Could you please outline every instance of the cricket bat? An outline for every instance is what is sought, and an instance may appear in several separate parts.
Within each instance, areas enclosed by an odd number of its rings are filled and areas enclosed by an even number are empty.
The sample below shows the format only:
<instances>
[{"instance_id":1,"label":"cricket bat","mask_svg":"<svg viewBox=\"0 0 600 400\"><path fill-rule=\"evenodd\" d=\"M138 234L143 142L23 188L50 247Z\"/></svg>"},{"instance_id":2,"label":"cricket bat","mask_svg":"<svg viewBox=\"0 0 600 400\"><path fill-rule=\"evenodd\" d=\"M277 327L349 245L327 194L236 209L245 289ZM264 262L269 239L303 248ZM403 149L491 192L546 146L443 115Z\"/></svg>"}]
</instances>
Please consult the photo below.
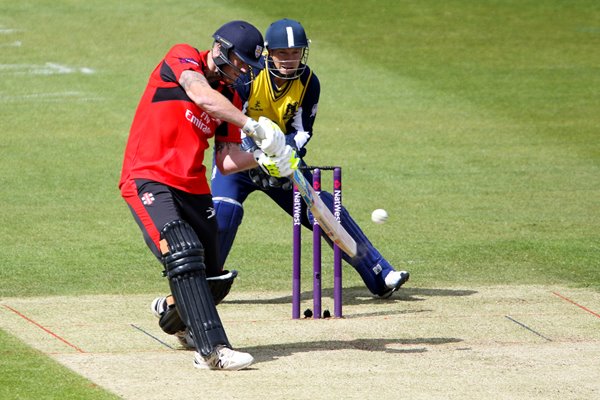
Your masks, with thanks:
<instances>
[{"instance_id":1,"label":"cricket bat","mask_svg":"<svg viewBox=\"0 0 600 400\"><path fill-rule=\"evenodd\" d=\"M323 202L306 179L299 170L295 170L289 177L296 185L298 190L310 211L319 223L321 230L345 253L351 257L355 257L357 253L357 245L355 241L343 227L326 205ZM263 122L263 119L269 122L273 129L280 129L274 122L264 117L259 117L259 123ZM246 132L255 139L264 140L257 132Z\"/></svg>"},{"instance_id":2,"label":"cricket bat","mask_svg":"<svg viewBox=\"0 0 600 400\"><path fill-rule=\"evenodd\" d=\"M296 184L298 190L310 211L317 220L322 231L345 253L352 258L357 255L357 245L355 241L343 227L330 210L323 202L303 175L300 170L295 170L289 178Z\"/></svg>"}]
</instances>

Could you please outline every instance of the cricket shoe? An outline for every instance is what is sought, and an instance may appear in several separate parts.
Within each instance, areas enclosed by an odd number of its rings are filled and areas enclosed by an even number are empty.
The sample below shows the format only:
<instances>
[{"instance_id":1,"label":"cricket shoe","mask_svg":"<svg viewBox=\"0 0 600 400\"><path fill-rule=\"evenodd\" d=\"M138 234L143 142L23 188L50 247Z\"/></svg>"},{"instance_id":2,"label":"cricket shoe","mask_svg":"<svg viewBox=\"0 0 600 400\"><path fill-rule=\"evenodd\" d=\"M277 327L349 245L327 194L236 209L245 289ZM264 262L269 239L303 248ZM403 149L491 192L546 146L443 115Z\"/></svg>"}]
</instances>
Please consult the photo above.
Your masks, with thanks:
<instances>
[{"instance_id":1,"label":"cricket shoe","mask_svg":"<svg viewBox=\"0 0 600 400\"><path fill-rule=\"evenodd\" d=\"M152 302L150 307L153 314L156 318L160 318L165 311L166 311L168 307L166 297L156 297Z\"/></svg>"},{"instance_id":2,"label":"cricket shoe","mask_svg":"<svg viewBox=\"0 0 600 400\"><path fill-rule=\"evenodd\" d=\"M187 349L195 349L195 345L191 331L187 327L186 329L175 333L174 335L182 346ZM166 297L156 297L152 302L150 307L152 312L156 317L160 319L161 317L168 308L168 305Z\"/></svg>"},{"instance_id":3,"label":"cricket shoe","mask_svg":"<svg viewBox=\"0 0 600 400\"><path fill-rule=\"evenodd\" d=\"M408 281L410 276L409 272L405 271L391 271L385 278L385 283L388 289L379 297L384 299L388 298L397 290Z\"/></svg>"},{"instance_id":4,"label":"cricket shoe","mask_svg":"<svg viewBox=\"0 0 600 400\"><path fill-rule=\"evenodd\" d=\"M195 352L194 361L194 367L198 369L204 369L230 371L234 371L244 369L253 363L254 359L250 354L233 350L220 344L208 357L204 358L199 352Z\"/></svg>"}]
</instances>

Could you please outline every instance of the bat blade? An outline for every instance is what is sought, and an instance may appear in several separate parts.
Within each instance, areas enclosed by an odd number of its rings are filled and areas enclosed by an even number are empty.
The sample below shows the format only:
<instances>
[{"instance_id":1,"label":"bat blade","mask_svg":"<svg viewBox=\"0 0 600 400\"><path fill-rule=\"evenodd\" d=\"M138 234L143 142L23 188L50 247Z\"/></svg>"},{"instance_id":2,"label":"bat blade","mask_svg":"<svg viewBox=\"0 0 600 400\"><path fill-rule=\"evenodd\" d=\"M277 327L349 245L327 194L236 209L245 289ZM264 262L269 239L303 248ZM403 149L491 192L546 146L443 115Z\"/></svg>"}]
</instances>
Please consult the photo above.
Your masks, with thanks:
<instances>
[{"instance_id":1,"label":"bat blade","mask_svg":"<svg viewBox=\"0 0 600 400\"><path fill-rule=\"evenodd\" d=\"M297 187L302 197L315 218L316 218L323 232L345 253L351 257L355 257L357 253L357 244L319 197L303 175L296 169L290 177ZM257 132L247 132L246 134L258 140L265 139Z\"/></svg>"},{"instance_id":2,"label":"bat blade","mask_svg":"<svg viewBox=\"0 0 600 400\"><path fill-rule=\"evenodd\" d=\"M300 193L313 215L317 220L323 232L344 252L351 257L357 256L357 245L355 241L343 227L328 208L323 202L299 170L295 170L290 177L297 186Z\"/></svg>"}]
</instances>

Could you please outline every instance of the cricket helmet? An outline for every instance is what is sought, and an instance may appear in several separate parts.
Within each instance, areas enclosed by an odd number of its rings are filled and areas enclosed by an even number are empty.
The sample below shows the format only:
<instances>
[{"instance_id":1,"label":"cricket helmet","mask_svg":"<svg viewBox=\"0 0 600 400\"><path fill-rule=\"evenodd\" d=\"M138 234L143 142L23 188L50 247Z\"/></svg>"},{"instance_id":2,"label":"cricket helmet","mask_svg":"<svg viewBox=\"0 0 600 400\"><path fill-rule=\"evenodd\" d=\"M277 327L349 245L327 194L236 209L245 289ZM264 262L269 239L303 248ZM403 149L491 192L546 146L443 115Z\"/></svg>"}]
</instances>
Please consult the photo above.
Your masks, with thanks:
<instances>
[{"instance_id":1,"label":"cricket helmet","mask_svg":"<svg viewBox=\"0 0 600 400\"><path fill-rule=\"evenodd\" d=\"M229 59L231 51L244 62L253 68L261 69L260 59L263 51L263 37L259 30L248 22L237 20L226 23L222 26L214 33L213 38L221 45L221 55L214 60L219 67L225 64L232 66L231 62Z\"/></svg>"},{"instance_id":2,"label":"cricket helmet","mask_svg":"<svg viewBox=\"0 0 600 400\"><path fill-rule=\"evenodd\" d=\"M298 48L303 49L299 67L289 74L283 75L275 68L271 57L267 54L267 67L270 73L278 77L285 79L294 79L300 76L306 67L308 56L309 40L302 25L297 21L285 18L272 23L267 30L265 36L265 48L268 50Z\"/></svg>"}]
</instances>

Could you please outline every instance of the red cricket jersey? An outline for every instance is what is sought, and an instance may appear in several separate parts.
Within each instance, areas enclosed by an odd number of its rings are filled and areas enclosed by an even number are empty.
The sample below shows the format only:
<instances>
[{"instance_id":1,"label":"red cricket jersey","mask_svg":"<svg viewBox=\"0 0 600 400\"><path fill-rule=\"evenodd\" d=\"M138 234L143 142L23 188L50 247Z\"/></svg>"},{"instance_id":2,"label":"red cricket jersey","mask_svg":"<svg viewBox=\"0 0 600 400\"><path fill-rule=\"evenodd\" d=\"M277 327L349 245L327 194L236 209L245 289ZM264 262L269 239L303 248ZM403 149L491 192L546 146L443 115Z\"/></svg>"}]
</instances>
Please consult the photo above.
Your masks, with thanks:
<instances>
[{"instance_id":1,"label":"red cricket jersey","mask_svg":"<svg viewBox=\"0 0 600 400\"><path fill-rule=\"evenodd\" d=\"M206 168L203 163L205 151L210 147L208 140L217 134L216 141L241 143L240 130L236 127L211 117L190 99L178 82L182 71L192 70L203 74L203 69L206 65L209 51L200 52L187 44L178 44L171 48L165 57L152 72L148 84L137 108L126 147L119 188L128 180L139 178L153 180L193 194L209 194L210 190L206 177ZM214 88L231 100L234 105L241 109L241 100L234 90L221 82Z\"/></svg>"}]
</instances>

